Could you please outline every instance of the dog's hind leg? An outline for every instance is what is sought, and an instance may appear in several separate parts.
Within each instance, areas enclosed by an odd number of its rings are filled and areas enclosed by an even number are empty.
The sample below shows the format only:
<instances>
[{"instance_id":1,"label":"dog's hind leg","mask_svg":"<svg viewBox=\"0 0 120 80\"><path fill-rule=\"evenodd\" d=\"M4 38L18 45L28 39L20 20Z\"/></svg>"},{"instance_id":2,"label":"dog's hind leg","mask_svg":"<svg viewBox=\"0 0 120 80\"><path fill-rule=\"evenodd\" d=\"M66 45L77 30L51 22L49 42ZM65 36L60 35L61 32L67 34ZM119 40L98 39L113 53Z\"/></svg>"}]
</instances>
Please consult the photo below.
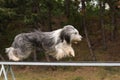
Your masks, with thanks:
<instances>
[{"instance_id":1,"label":"dog's hind leg","mask_svg":"<svg viewBox=\"0 0 120 80\"><path fill-rule=\"evenodd\" d=\"M46 59L49 63L50 61L50 59L48 54L46 52L45 55Z\"/></svg>"},{"instance_id":2,"label":"dog's hind leg","mask_svg":"<svg viewBox=\"0 0 120 80\"><path fill-rule=\"evenodd\" d=\"M33 60L36 61L37 61L37 57L36 50L34 50L33 53Z\"/></svg>"}]
</instances>

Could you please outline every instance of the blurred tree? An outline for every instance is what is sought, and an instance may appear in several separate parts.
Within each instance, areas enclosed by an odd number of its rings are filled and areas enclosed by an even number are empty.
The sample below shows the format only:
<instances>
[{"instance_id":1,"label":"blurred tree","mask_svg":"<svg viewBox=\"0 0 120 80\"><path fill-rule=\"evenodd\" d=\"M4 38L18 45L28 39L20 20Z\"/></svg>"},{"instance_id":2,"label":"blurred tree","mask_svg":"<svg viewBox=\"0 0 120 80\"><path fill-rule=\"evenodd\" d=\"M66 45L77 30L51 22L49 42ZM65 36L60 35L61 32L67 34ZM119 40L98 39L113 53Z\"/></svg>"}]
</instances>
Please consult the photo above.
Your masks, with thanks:
<instances>
[{"instance_id":1,"label":"blurred tree","mask_svg":"<svg viewBox=\"0 0 120 80\"><path fill-rule=\"evenodd\" d=\"M48 18L49 30L52 31L52 23L51 18L52 20L52 14L53 4L53 0L52 1L48 0L47 0L46 5L47 3L48 13Z\"/></svg>"},{"instance_id":2,"label":"blurred tree","mask_svg":"<svg viewBox=\"0 0 120 80\"><path fill-rule=\"evenodd\" d=\"M116 15L117 11L116 13L117 9L116 11L117 4L115 3L119 0L107 0L105 1L109 4L110 8L111 18L111 40L113 41L114 40L116 35L115 36L116 32L116 24L117 26L116 21L116 17L117 17Z\"/></svg>"},{"instance_id":3,"label":"blurred tree","mask_svg":"<svg viewBox=\"0 0 120 80\"><path fill-rule=\"evenodd\" d=\"M65 13L68 18L69 18L70 14L70 7L71 1L69 0L64 0L65 8Z\"/></svg>"},{"instance_id":4,"label":"blurred tree","mask_svg":"<svg viewBox=\"0 0 120 80\"><path fill-rule=\"evenodd\" d=\"M113 40L115 39L116 35L118 35L119 23L119 18L120 14L119 7L119 0L0 0L0 35L1 41L0 45L4 45L0 47L2 49L0 54L1 54L0 58L2 59L4 55L2 55L4 52L4 48L9 45L11 45L9 43L13 41L13 37L17 34L21 32L28 31L34 28L39 28L42 30L50 31L57 28L56 23L60 26L62 25L62 26L66 24L71 24L78 27L76 27L80 32L85 34L90 53L92 56L94 61L96 59L93 51L93 47L91 44L90 38L89 37L94 34L91 33L93 33L92 31L96 30L95 28L101 27L102 35L102 40L103 46L104 48L108 47L106 42L108 41L107 37L110 37L112 41ZM105 5L107 2L110 7L110 11L109 8L107 11ZM106 27L109 28L108 32L107 32L105 24L110 24ZM34 54L34 60L37 60L36 54ZM98 36L100 36L100 34L94 33ZM99 26L98 21L100 21L100 25ZM98 24L96 25L94 27L94 24ZM91 31L90 33L88 32ZM91 22L92 20L92 24Z\"/></svg>"},{"instance_id":5,"label":"blurred tree","mask_svg":"<svg viewBox=\"0 0 120 80\"><path fill-rule=\"evenodd\" d=\"M105 32L104 23L104 19L105 7L105 2L101 0L99 0L100 11L99 15L100 19L99 18L100 22L100 25L102 33L102 37L103 49L105 50L107 48L106 41Z\"/></svg>"},{"instance_id":6,"label":"blurred tree","mask_svg":"<svg viewBox=\"0 0 120 80\"><path fill-rule=\"evenodd\" d=\"M82 19L82 25L83 25L86 38L87 42L90 52L90 53L92 57L93 61L96 61L96 57L93 51L90 40L89 38L87 29L86 24L86 0L81 0L82 4L82 14L83 12Z\"/></svg>"}]
</instances>

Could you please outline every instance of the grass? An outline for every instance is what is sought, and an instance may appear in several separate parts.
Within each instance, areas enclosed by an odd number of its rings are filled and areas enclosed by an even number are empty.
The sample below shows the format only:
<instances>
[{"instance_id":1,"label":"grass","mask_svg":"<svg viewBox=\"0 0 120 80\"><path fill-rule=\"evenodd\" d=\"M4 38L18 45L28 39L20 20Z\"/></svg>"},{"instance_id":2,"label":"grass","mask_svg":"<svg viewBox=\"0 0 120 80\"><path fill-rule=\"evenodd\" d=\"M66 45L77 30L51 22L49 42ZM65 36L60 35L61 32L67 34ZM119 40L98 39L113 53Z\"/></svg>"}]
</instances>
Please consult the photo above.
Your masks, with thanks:
<instances>
[{"instance_id":1,"label":"grass","mask_svg":"<svg viewBox=\"0 0 120 80\"><path fill-rule=\"evenodd\" d=\"M84 78L80 76L77 77L72 80L84 80Z\"/></svg>"},{"instance_id":2,"label":"grass","mask_svg":"<svg viewBox=\"0 0 120 80\"><path fill-rule=\"evenodd\" d=\"M73 69L73 67L65 67L69 69L67 71L67 69L65 70L60 67L57 68L57 70L49 70L48 67L34 67L30 68L32 67L26 68L18 68L18 67L16 68L15 66L14 71L16 79L17 80L120 80L120 72L118 71L113 71L115 72L111 74L111 71L110 73L108 69L107 71L105 67L78 67L73 70L70 70L71 68ZM120 67L110 67L112 68L118 70L116 69L120 70ZM9 79L7 80L12 80L11 77L11 75L9 75ZM3 80L1 77L0 80Z\"/></svg>"}]
</instances>

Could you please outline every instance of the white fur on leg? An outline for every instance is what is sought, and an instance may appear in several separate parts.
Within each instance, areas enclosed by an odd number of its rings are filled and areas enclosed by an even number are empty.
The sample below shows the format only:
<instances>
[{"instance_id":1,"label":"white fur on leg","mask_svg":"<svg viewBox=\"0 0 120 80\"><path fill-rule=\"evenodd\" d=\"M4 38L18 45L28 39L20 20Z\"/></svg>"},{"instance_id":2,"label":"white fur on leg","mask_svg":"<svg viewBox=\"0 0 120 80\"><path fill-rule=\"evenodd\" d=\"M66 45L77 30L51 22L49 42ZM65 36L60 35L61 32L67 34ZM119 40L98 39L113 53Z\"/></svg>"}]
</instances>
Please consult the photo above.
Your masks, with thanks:
<instances>
[{"instance_id":1,"label":"white fur on leg","mask_svg":"<svg viewBox=\"0 0 120 80\"><path fill-rule=\"evenodd\" d=\"M69 46L66 42L65 40L63 43L59 43L59 44L55 46L57 47L55 47L57 51L56 52L55 58L58 60L64 57L71 56L75 57L75 54L73 49L70 44Z\"/></svg>"}]
</instances>

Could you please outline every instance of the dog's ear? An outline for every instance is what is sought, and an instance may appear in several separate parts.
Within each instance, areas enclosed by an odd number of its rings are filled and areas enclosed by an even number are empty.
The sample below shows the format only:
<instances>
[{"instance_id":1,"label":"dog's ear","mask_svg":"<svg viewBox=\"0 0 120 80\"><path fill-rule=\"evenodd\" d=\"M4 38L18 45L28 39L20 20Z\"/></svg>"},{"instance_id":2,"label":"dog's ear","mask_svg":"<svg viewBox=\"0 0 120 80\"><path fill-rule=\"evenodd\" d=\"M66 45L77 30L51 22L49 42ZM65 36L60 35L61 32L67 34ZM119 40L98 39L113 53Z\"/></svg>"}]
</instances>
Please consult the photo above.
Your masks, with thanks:
<instances>
[{"instance_id":1,"label":"dog's ear","mask_svg":"<svg viewBox=\"0 0 120 80\"><path fill-rule=\"evenodd\" d=\"M64 38L69 45L70 43L70 35L66 34L64 37Z\"/></svg>"},{"instance_id":2,"label":"dog's ear","mask_svg":"<svg viewBox=\"0 0 120 80\"><path fill-rule=\"evenodd\" d=\"M60 38L62 41L63 43L64 39L69 45L70 43L70 35L64 31L61 31Z\"/></svg>"},{"instance_id":3,"label":"dog's ear","mask_svg":"<svg viewBox=\"0 0 120 80\"><path fill-rule=\"evenodd\" d=\"M61 31L60 36L59 36L62 42L64 41L64 35L63 31Z\"/></svg>"}]
</instances>

